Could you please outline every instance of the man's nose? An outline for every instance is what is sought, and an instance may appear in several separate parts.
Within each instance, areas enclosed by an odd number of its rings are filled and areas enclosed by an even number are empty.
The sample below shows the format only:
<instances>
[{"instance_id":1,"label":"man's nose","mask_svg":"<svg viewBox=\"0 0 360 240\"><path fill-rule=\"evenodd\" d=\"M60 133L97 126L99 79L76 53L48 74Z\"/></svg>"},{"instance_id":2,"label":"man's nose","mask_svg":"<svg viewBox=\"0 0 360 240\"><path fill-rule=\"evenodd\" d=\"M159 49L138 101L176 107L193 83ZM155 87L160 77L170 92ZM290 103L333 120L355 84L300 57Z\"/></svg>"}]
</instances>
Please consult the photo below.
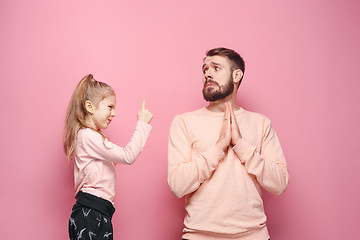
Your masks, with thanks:
<instances>
[{"instance_id":1,"label":"man's nose","mask_svg":"<svg viewBox=\"0 0 360 240\"><path fill-rule=\"evenodd\" d=\"M209 72L211 71L207 71L205 74L205 79L208 80L213 78L211 73Z\"/></svg>"}]
</instances>

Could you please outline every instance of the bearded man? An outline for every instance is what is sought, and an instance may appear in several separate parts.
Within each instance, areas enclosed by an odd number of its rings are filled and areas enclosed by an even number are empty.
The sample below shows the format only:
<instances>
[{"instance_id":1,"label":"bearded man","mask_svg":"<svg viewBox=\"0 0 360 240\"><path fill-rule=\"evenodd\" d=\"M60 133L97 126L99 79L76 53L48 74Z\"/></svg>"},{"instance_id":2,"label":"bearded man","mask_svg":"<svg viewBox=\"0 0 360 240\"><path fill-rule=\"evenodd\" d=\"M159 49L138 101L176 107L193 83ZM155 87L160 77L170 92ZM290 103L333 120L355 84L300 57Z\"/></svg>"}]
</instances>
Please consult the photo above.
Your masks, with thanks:
<instances>
[{"instance_id":1,"label":"bearded man","mask_svg":"<svg viewBox=\"0 0 360 240\"><path fill-rule=\"evenodd\" d=\"M261 188L278 195L282 194L287 188L289 176L283 152L276 134L269 119L262 115L244 110L236 102L237 91L244 76L245 65L241 56L233 50L224 48L216 48L208 51L203 62L203 97L209 103L206 107L176 116L171 124L168 148L168 183L173 194L179 198L185 197L185 205L186 215L184 221L183 239L190 240L223 240L227 239L236 240L266 240L270 238L266 224L266 219L261 192Z\"/></svg>"}]
</instances>

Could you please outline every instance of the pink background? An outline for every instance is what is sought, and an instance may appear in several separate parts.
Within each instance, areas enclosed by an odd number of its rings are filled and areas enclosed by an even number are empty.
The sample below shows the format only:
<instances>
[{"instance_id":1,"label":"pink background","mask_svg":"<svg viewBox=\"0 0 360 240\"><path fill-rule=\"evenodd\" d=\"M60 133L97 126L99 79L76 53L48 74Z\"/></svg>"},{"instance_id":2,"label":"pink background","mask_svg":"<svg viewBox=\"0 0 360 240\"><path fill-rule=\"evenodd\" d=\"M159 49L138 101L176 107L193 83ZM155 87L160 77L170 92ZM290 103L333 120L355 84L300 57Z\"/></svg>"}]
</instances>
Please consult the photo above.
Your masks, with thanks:
<instances>
[{"instance_id":1,"label":"pink background","mask_svg":"<svg viewBox=\"0 0 360 240\"><path fill-rule=\"evenodd\" d=\"M117 117L106 132L113 142L124 146L131 136L142 98L146 98L148 107L154 114L152 134L143 152L134 165L117 167L117 195L115 201L116 212L113 221L116 239L154 239L165 240L180 239L184 214L183 199L176 199L171 193L167 184L167 142L170 123L175 115L202 107L206 104L201 95L201 65L206 49L223 46L235 49L244 57L247 66L243 83L238 94L238 103L246 109L264 114L271 119L281 141L290 172L290 182L287 192L280 197L264 193L269 230L273 240L334 239L357 239L360 208L359 199L359 130L360 112L358 108L360 39L359 27L360 21L359 4L356 0L256 1L188 1L89 1L12 1L1 0L0 5L0 21L1 125L2 129L1 146L2 159L0 181L1 198L0 239L66 239L68 218L73 204L73 164L68 165L62 150L63 122L68 101L78 81L86 74L93 73L96 79L109 83L117 91Z\"/></svg>"}]
</instances>

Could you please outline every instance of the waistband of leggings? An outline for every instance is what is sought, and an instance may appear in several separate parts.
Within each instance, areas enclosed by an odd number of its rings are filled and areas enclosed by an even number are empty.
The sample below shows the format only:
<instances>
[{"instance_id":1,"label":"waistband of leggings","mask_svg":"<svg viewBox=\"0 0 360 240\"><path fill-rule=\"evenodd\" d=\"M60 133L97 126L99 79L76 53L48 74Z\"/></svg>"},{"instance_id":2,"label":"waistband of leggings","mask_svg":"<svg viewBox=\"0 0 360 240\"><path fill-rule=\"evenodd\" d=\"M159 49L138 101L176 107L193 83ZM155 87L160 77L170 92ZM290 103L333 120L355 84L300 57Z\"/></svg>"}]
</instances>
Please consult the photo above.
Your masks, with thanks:
<instances>
[{"instance_id":1,"label":"waistband of leggings","mask_svg":"<svg viewBox=\"0 0 360 240\"><path fill-rule=\"evenodd\" d=\"M82 192L80 191L77 195L77 199L76 203L77 203L100 212L102 213L111 219L115 211L115 209L110 201L104 199L93 195L88 193Z\"/></svg>"}]
</instances>

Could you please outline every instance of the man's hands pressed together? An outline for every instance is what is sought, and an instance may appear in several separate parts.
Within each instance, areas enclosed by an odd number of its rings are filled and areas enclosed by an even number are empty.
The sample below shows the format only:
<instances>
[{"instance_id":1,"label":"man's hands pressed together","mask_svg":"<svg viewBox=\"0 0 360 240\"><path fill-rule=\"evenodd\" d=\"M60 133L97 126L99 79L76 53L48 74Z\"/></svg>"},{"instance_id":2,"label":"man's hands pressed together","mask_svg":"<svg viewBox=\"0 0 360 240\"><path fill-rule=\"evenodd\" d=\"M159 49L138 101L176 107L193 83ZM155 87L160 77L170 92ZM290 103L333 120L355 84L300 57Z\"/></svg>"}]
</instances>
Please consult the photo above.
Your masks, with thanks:
<instances>
[{"instance_id":1,"label":"man's hands pressed together","mask_svg":"<svg viewBox=\"0 0 360 240\"><path fill-rule=\"evenodd\" d=\"M242 136L238 125L236 119L235 115L230 102L226 102L225 105L225 109L223 123L222 128L220 132L219 138L216 144L221 148L224 150L231 144L234 146L241 140Z\"/></svg>"}]
</instances>

